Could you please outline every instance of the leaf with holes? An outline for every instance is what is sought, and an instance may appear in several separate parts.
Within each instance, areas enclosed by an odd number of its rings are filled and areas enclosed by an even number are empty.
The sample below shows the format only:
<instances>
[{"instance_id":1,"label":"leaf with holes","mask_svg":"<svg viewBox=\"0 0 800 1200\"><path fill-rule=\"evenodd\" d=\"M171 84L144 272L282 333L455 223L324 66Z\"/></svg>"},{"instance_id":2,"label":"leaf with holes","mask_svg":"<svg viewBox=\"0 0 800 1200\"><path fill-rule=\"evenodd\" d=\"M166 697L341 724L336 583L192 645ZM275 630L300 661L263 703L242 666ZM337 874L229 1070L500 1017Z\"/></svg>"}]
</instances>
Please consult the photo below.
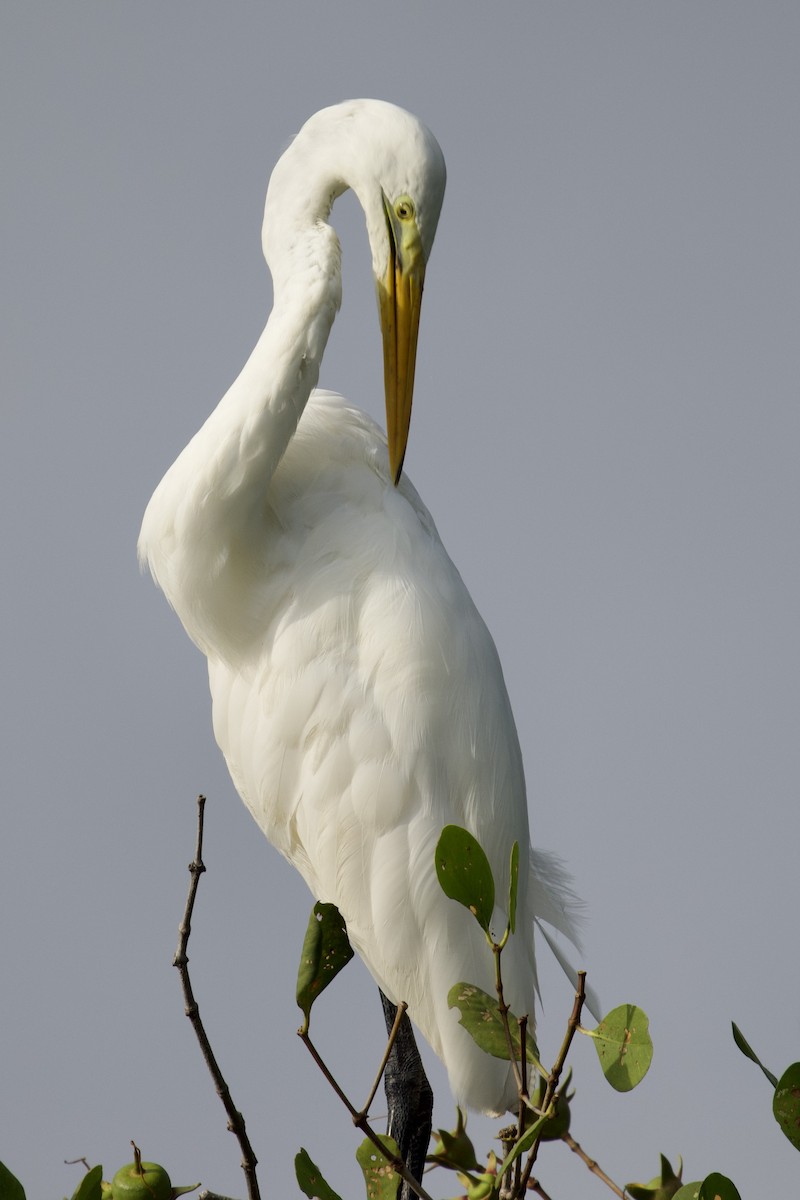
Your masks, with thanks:
<instances>
[{"instance_id":1,"label":"leaf with holes","mask_svg":"<svg viewBox=\"0 0 800 1200\"><path fill-rule=\"evenodd\" d=\"M648 1019L644 1011L633 1005L621 1005L608 1014L594 1031L583 1031L592 1036L605 1078L616 1091L627 1092L633 1088L643 1079L652 1062L653 1046L648 1030Z\"/></svg>"},{"instance_id":2,"label":"leaf with holes","mask_svg":"<svg viewBox=\"0 0 800 1200\"><path fill-rule=\"evenodd\" d=\"M462 982L453 986L448 994L448 1007L458 1008L461 1014L459 1022L470 1034L479 1047L492 1056L508 1060L510 1056L508 1043L497 1001L476 986ZM520 1061L520 1038L517 1018L510 1010L507 1015L515 1059ZM538 1066L538 1049L532 1038L526 1037L527 1061Z\"/></svg>"},{"instance_id":3,"label":"leaf with holes","mask_svg":"<svg viewBox=\"0 0 800 1200\"><path fill-rule=\"evenodd\" d=\"M447 896L468 908L473 914L483 930L488 933L494 906L495 886L490 864L480 844L466 829L453 825L447 825L442 831L435 852L435 866L440 885Z\"/></svg>"},{"instance_id":4,"label":"leaf with holes","mask_svg":"<svg viewBox=\"0 0 800 1200\"><path fill-rule=\"evenodd\" d=\"M395 1170L390 1161L380 1152L371 1139L366 1138L361 1144L356 1152L356 1159L364 1175L368 1200L396 1200L402 1178ZM399 1149L395 1140L385 1135L378 1135L378 1139L393 1158L399 1158Z\"/></svg>"},{"instance_id":5,"label":"leaf with holes","mask_svg":"<svg viewBox=\"0 0 800 1200\"><path fill-rule=\"evenodd\" d=\"M304 1013L306 1031L308 1027L311 1007L319 995L331 982L353 956L353 951L348 939L344 921L335 905L317 902L314 906L305 936L298 973L296 997L298 1005Z\"/></svg>"}]
</instances>

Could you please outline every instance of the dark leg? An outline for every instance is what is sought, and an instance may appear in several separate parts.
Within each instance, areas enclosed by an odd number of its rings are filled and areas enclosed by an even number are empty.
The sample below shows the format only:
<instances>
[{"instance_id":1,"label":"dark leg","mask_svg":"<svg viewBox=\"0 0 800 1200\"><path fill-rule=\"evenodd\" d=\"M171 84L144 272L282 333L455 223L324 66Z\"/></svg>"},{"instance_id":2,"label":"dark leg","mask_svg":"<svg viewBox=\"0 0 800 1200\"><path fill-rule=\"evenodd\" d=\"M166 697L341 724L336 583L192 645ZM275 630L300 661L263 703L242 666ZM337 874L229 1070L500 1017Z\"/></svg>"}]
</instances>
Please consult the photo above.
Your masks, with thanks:
<instances>
[{"instance_id":1,"label":"dark leg","mask_svg":"<svg viewBox=\"0 0 800 1200\"><path fill-rule=\"evenodd\" d=\"M398 1144L401 1155L415 1179L421 1182L432 1126L433 1093L425 1074L410 1021L406 1013L402 1019L384 1074L384 1083L388 1106L388 1133ZM381 990L380 994L388 1033L392 1030L397 1010ZM399 1200L415 1200L415 1195L404 1182L399 1193Z\"/></svg>"}]
</instances>

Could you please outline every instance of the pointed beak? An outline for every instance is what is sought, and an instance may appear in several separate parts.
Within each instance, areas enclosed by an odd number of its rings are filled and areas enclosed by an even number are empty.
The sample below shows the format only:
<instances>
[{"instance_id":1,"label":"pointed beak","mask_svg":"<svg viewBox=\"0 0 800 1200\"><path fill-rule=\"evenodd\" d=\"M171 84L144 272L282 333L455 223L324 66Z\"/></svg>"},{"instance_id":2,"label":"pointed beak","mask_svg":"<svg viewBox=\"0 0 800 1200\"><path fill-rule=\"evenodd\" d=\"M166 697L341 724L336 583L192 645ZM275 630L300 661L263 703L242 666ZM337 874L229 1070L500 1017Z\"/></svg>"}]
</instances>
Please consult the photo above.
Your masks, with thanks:
<instances>
[{"instance_id":1,"label":"pointed beak","mask_svg":"<svg viewBox=\"0 0 800 1200\"><path fill-rule=\"evenodd\" d=\"M389 261L385 277L378 281L378 299L383 341L385 394L390 472L395 485L399 482L407 445L411 414L418 332L425 268L424 256L417 226L413 216L399 216L389 200L384 196L390 246Z\"/></svg>"}]
</instances>

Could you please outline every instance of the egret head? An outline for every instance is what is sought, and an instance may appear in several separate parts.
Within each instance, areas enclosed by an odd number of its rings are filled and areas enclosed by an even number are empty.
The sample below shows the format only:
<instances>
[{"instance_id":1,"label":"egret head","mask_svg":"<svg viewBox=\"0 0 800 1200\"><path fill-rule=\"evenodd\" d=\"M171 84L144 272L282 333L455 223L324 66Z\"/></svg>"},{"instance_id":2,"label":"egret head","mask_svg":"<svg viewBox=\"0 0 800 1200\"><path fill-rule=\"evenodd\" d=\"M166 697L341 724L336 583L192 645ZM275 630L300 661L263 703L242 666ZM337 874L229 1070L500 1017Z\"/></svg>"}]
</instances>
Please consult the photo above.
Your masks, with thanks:
<instances>
[{"instance_id":1,"label":"egret head","mask_svg":"<svg viewBox=\"0 0 800 1200\"><path fill-rule=\"evenodd\" d=\"M410 422L421 299L426 265L431 251L445 189L446 171L442 152L432 133L413 115L385 101L363 99L345 102L320 111L308 120L273 172L265 216L264 245L268 261L275 261L275 238L286 240L286 226L276 216L291 209L294 218L309 223L327 219L334 199L349 187L355 192L365 213L383 337L385 390L390 469L395 484L400 478Z\"/></svg>"},{"instance_id":2,"label":"egret head","mask_svg":"<svg viewBox=\"0 0 800 1200\"><path fill-rule=\"evenodd\" d=\"M407 443L412 405L417 342L424 277L435 234L445 189L446 173L443 154L434 136L416 117L395 106L376 101L360 101L356 110L370 128L364 144L363 175L351 182L365 212L376 286L383 342L384 376L390 470L395 484L399 481Z\"/></svg>"}]
</instances>

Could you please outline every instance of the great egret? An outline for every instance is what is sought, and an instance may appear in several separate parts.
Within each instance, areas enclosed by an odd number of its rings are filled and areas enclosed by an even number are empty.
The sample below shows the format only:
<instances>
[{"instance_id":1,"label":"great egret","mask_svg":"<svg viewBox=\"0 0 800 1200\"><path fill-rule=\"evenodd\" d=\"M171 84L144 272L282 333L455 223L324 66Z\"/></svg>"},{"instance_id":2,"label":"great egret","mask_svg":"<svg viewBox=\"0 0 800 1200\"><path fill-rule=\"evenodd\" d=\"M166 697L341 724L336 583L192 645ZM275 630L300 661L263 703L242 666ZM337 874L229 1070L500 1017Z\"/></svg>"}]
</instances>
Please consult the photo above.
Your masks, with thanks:
<instances>
[{"instance_id":1,"label":"great egret","mask_svg":"<svg viewBox=\"0 0 800 1200\"><path fill-rule=\"evenodd\" d=\"M442 827L451 822L468 828L486 849L503 897L507 892L509 851L515 839L525 854L530 844L523 767L513 716L494 643L414 487L401 473L408 434L421 294L445 188L445 161L433 134L414 116L386 102L357 100L326 108L309 119L274 168L266 200L262 247L274 280L274 306L266 328L239 377L158 485L144 516L138 552L196 644L208 656L214 730L234 783L265 835L302 874L315 898L338 905L353 944L390 1002L407 1001L412 1019L445 1064L457 1103L498 1115L516 1103L510 1066L479 1051L446 1002L452 984L467 979L493 992L493 966L483 936L466 910L444 897L435 878L434 849ZM388 441L373 421L335 394L315 390L322 356L341 297L340 246L328 219L336 197L352 187L366 215L383 334ZM551 858L531 851L531 870L520 872L518 927L504 955L505 995L515 1012L531 1012L535 990L534 917L574 934L566 893Z\"/></svg>"}]
</instances>

